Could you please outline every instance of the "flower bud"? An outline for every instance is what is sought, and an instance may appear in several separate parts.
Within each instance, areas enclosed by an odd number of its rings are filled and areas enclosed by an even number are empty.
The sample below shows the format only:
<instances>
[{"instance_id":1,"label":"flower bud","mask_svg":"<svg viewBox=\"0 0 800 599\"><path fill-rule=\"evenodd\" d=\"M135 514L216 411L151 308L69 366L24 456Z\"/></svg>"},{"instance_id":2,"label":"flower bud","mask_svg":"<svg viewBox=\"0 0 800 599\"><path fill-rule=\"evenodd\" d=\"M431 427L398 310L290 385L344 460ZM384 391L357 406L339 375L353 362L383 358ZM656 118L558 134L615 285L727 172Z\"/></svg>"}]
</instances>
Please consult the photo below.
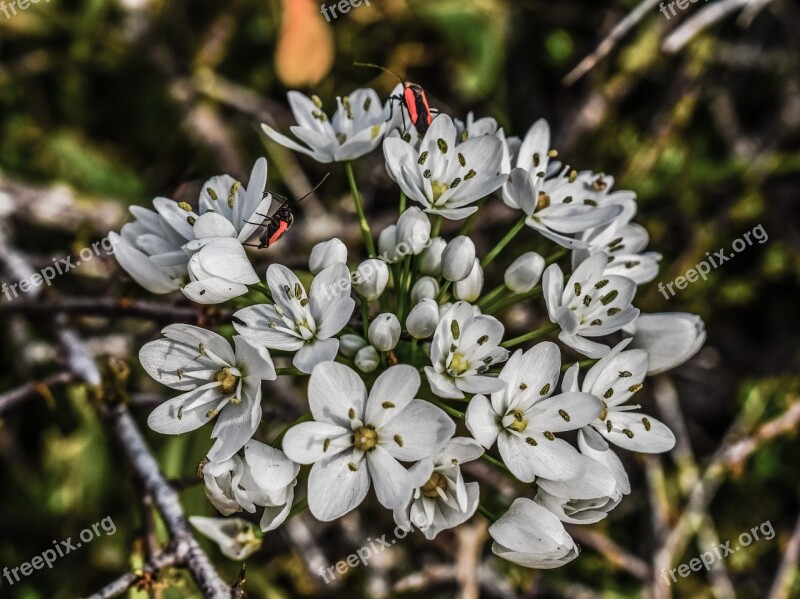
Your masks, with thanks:
<instances>
[{"instance_id":1,"label":"flower bud","mask_svg":"<svg viewBox=\"0 0 800 599\"><path fill-rule=\"evenodd\" d=\"M378 250L381 256L392 262L396 261L398 257L396 245L396 225L390 225L381 232L378 238Z\"/></svg>"},{"instance_id":2,"label":"flower bud","mask_svg":"<svg viewBox=\"0 0 800 599\"><path fill-rule=\"evenodd\" d=\"M334 238L334 239L316 244L312 249L309 259L309 269L312 274L316 275L325 268L335 263L346 263L348 255L347 249L345 245L341 240Z\"/></svg>"},{"instance_id":3,"label":"flower bud","mask_svg":"<svg viewBox=\"0 0 800 599\"><path fill-rule=\"evenodd\" d=\"M419 271L425 275L440 276L442 269L442 254L448 243L441 237L436 237L431 240L430 246L423 250L420 255L419 262Z\"/></svg>"},{"instance_id":4,"label":"flower bud","mask_svg":"<svg viewBox=\"0 0 800 599\"><path fill-rule=\"evenodd\" d=\"M353 274L353 287L358 295L368 301L374 300L380 297L384 291L387 285L389 277L389 269L385 262L378 259L368 259L361 263Z\"/></svg>"},{"instance_id":5,"label":"flower bud","mask_svg":"<svg viewBox=\"0 0 800 599\"><path fill-rule=\"evenodd\" d=\"M382 313L370 324L368 334L370 343L379 351L385 352L394 349L398 343L401 332L401 327L397 316L391 313Z\"/></svg>"},{"instance_id":6,"label":"flower bud","mask_svg":"<svg viewBox=\"0 0 800 599\"><path fill-rule=\"evenodd\" d=\"M417 304L424 299L435 299L438 295L440 290L439 285L437 280L431 277L425 276L427 277L421 277L414 285L411 290L410 295L413 304Z\"/></svg>"},{"instance_id":7,"label":"flower bud","mask_svg":"<svg viewBox=\"0 0 800 599\"><path fill-rule=\"evenodd\" d=\"M431 337L435 331L439 321L439 315L438 306L435 300L426 298L415 305L411 310L406 321L406 327L410 335L416 339L423 339Z\"/></svg>"},{"instance_id":8,"label":"flower bud","mask_svg":"<svg viewBox=\"0 0 800 599\"><path fill-rule=\"evenodd\" d=\"M656 374L672 369L685 362L699 351L706 339L705 323L698 315L687 313L658 313L656 314L640 314L636 321L623 329L627 334L634 334L630 349L639 348L647 351L649 358L648 375Z\"/></svg>"},{"instance_id":9,"label":"flower bud","mask_svg":"<svg viewBox=\"0 0 800 599\"><path fill-rule=\"evenodd\" d=\"M430 241L431 224L427 215L419 208L415 206L409 208L402 214L398 220L395 233L396 246L398 254L405 254L410 253L414 255L418 255L429 245ZM406 244L409 250L403 251L406 248L401 248L401 244Z\"/></svg>"},{"instance_id":10,"label":"flower bud","mask_svg":"<svg viewBox=\"0 0 800 599\"><path fill-rule=\"evenodd\" d=\"M536 252L526 252L517 258L507 269L504 276L504 282L506 286L515 293L526 293L532 290L538 283L544 270L546 264L544 258Z\"/></svg>"},{"instance_id":11,"label":"flower bud","mask_svg":"<svg viewBox=\"0 0 800 599\"><path fill-rule=\"evenodd\" d=\"M449 281L456 282L463 280L471 273L476 256L475 246L471 239L465 236L458 236L448 243L442 254L442 272L445 279Z\"/></svg>"},{"instance_id":12,"label":"flower bud","mask_svg":"<svg viewBox=\"0 0 800 599\"><path fill-rule=\"evenodd\" d=\"M352 334L345 334L340 337L340 353L346 357L352 359L358 351L367 345L367 341L358 335Z\"/></svg>"},{"instance_id":13,"label":"flower bud","mask_svg":"<svg viewBox=\"0 0 800 599\"><path fill-rule=\"evenodd\" d=\"M455 283L454 288L454 294L457 299L472 303L476 301L480 296L484 283L484 279L483 270L478 259L474 258L473 267L469 274L466 278Z\"/></svg>"},{"instance_id":14,"label":"flower bud","mask_svg":"<svg viewBox=\"0 0 800 599\"><path fill-rule=\"evenodd\" d=\"M373 371L378 367L380 360L379 355L376 349L370 345L367 345L356 353L354 362L357 368L363 372L368 373Z\"/></svg>"}]
</instances>

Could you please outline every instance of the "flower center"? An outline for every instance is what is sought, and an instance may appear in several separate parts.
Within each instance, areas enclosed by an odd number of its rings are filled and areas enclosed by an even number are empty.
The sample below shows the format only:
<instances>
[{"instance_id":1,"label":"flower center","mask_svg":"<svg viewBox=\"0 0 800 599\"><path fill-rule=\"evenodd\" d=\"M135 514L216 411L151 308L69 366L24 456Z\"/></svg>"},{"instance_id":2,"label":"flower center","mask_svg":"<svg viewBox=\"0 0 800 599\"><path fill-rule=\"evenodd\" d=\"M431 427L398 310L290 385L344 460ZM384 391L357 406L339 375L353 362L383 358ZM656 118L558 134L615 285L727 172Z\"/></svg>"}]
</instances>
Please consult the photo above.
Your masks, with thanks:
<instances>
[{"instance_id":1,"label":"flower center","mask_svg":"<svg viewBox=\"0 0 800 599\"><path fill-rule=\"evenodd\" d=\"M431 184L433 196L433 203L435 204L439 199L449 188L449 184L436 181L432 181Z\"/></svg>"},{"instance_id":2,"label":"flower center","mask_svg":"<svg viewBox=\"0 0 800 599\"><path fill-rule=\"evenodd\" d=\"M452 376L458 376L464 373L469 370L469 361L460 353L457 352L453 354L452 359L450 363L449 372Z\"/></svg>"},{"instance_id":3,"label":"flower center","mask_svg":"<svg viewBox=\"0 0 800 599\"><path fill-rule=\"evenodd\" d=\"M369 451L375 448L378 442L378 435L376 431L368 426L362 426L354 431L354 437L353 441L356 448L362 451Z\"/></svg>"},{"instance_id":4,"label":"flower center","mask_svg":"<svg viewBox=\"0 0 800 599\"><path fill-rule=\"evenodd\" d=\"M434 471L429 479L421 488L422 494L427 497L435 498L440 496L438 490L446 491L448 487L447 479L439 473Z\"/></svg>"},{"instance_id":5,"label":"flower center","mask_svg":"<svg viewBox=\"0 0 800 599\"><path fill-rule=\"evenodd\" d=\"M551 200L549 195L543 191L540 191L538 195L536 210L541 210L550 206Z\"/></svg>"},{"instance_id":6,"label":"flower center","mask_svg":"<svg viewBox=\"0 0 800 599\"><path fill-rule=\"evenodd\" d=\"M235 392L238 386L239 378L231 373L228 367L225 367L215 373L214 380L220 383L219 388L220 392L227 395Z\"/></svg>"},{"instance_id":7,"label":"flower center","mask_svg":"<svg viewBox=\"0 0 800 599\"><path fill-rule=\"evenodd\" d=\"M518 432L522 432L526 429L528 425L527 420L524 416L523 412L519 410L515 410L511 413L514 419L508 426L507 428L514 430Z\"/></svg>"}]
</instances>

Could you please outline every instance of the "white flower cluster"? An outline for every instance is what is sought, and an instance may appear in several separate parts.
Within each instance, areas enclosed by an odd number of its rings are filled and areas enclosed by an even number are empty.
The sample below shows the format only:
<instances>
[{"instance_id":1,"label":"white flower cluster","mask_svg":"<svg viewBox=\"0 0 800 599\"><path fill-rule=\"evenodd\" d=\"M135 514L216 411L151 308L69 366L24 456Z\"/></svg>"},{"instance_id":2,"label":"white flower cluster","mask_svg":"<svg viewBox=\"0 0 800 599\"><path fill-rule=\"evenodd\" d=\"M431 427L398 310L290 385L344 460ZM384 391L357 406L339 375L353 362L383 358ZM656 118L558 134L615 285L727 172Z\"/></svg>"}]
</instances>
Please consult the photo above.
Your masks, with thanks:
<instances>
[{"instance_id":1,"label":"white flower cluster","mask_svg":"<svg viewBox=\"0 0 800 599\"><path fill-rule=\"evenodd\" d=\"M193 518L196 527L220 543L227 555L241 559L260 546L260 536L306 505L292 505L301 465L310 465L305 493L310 511L318 520L333 521L359 506L374 486L375 496L402 528L419 527L428 539L471 518L478 510L491 521L494 554L528 568L555 568L575 558L579 551L562 523L591 524L604 518L632 488L617 449L646 453L668 452L676 442L670 430L635 402L647 376L679 366L697 352L706 337L702 320L692 314L642 314L632 305L638 286L655 278L660 255L647 251L648 233L632 221L637 203L632 191L613 191L613 177L572 169L556 161L547 122L537 120L522 140L507 136L492 118L457 120L438 113L424 135L408 134L373 90L361 89L337 100L337 111L329 118L318 98L290 92L297 142L265 126L267 136L322 163L342 162L348 173L367 254L334 238L312 248L306 272L271 263L263 285L243 247L267 220L272 199L266 191L267 162L257 160L246 188L229 176L214 177L204 184L197 208L157 197L153 211L133 207L134 221L111 236L120 265L153 294L180 290L197 303L221 303L237 297L232 343L214 332L179 323L166 327L163 338L144 345L140 363L153 378L181 393L152 411L148 425L165 434L186 433L215 420L203 473L210 502L225 516L263 509L259 532L241 518ZM400 189L400 218L373 239L351 163L382 145L387 173ZM308 376L308 412L268 445L257 440L262 422L262 383L282 376ZM470 233L472 216L500 201L520 213L518 223L482 257ZM475 459L481 459L512 480L521 494L511 502L466 477ZM540 327L508 337L504 320L508 307L542 298ZM442 236L443 221L464 221L448 225L454 234ZM506 269L490 270L496 259L506 263ZM557 261L571 250L569 265ZM485 292L487 279L500 284ZM351 252L366 259L351 262Z\"/></svg>"}]
</instances>

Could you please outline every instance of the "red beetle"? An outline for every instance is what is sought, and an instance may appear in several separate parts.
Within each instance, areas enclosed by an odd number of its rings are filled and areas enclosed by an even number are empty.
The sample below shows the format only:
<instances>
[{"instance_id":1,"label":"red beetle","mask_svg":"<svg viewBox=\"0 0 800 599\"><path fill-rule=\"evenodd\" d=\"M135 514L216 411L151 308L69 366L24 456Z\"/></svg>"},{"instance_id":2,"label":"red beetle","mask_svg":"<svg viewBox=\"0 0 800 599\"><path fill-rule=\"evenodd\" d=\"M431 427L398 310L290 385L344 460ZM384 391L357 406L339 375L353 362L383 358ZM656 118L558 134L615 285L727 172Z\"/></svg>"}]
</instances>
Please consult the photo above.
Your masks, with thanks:
<instances>
[{"instance_id":1,"label":"red beetle","mask_svg":"<svg viewBox=\"0 0 800 599\"><path fill-rule=\"evenodd\" d=\"M255 214L266 219L261 223L251 223L247 221L250 224L258 224L264 227L259 237L259 244L242 244L251 247L256 247L259 249L268 248L279 240L288 230L294 222L294 217L289 199L285 198L272 216L263 215L259 213ZM325 181L331 173L327 173L319 183L310 191L300 199L291 203L294 205L298 204L318 189Z\"/></svg>"},{"instance_id":2,"label":"red beetle","mask_svg":"<svg viewBox=\"0 0 800 599\"><path fill-rule=\"evenodd\" d=\"M375 68L381 70L398 78L403 86L403 91L402 95L396 95L389 98L391 102L392 112L396 101L404 104L409 114L412 124L415 128L420 136L424 136L432 122L432 113L424 90L420 85L411 82L405 81L397 74L379 65L368 63L355 62L354 65ZM392 120L392 113L390 113L389 120Z\"/></svg>"}]
</instances>

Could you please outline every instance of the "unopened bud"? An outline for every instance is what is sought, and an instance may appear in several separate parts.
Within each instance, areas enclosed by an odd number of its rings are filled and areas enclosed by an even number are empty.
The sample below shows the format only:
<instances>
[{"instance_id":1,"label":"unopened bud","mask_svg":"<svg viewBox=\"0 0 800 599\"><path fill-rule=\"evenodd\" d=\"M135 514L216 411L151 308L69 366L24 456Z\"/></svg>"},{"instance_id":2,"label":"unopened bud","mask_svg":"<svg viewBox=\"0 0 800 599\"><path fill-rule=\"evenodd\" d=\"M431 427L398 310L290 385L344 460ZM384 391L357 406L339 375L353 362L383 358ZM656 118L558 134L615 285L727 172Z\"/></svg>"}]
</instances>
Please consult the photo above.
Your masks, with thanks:
<instances>
[{"instance_id":1,"label":"unopened bud","mask_svg":"<svg viewBox=\"0 0 800 599\"><path fill-rule=\"evenodd\" d=\"M401 332L401 327L397 316L391 313L384 313L377 316L374 321L370 324L368 333L370 343L379 351L385 352L395 348L399 340Z\"/></svg>"},{"instance_id":2,"label":"unopened bud","mask_svg":"<svg viewBox=\"0 0 800 599\"><path fill-rule=\"evenodd\" d=\"M538 284L546 265L545 260L542 256L535 252L526 252L517 258L507 269L504 276L504 282L507 287L515 293L526 293L530 291Z\"/></svg>"},{"instance_id":3,"label":"unopened bud","mask_svg":"<svg viewBox=\"0 0 800 599\"><path fill-rule=\"evenodd\" d=\"M465 236L459 236L449 242L443 252L442 257L442 274L447 281L457 282L466 278L472 270L476 255L475 246L471 239Z\"/></svg>"},{"instance_id":4,"label":"unopened bud","mask_svg":"<svg viewBox=\"0 0 800 599\"><path fill-rule=\"evenodd\" d=\"M431 337L435 331L439 321L439 315L438 306L435 300L426 298L417 303L411 310L406 321L406 327L410 335L416 339L423 339Z\"/></svg>"}]
</instances>

